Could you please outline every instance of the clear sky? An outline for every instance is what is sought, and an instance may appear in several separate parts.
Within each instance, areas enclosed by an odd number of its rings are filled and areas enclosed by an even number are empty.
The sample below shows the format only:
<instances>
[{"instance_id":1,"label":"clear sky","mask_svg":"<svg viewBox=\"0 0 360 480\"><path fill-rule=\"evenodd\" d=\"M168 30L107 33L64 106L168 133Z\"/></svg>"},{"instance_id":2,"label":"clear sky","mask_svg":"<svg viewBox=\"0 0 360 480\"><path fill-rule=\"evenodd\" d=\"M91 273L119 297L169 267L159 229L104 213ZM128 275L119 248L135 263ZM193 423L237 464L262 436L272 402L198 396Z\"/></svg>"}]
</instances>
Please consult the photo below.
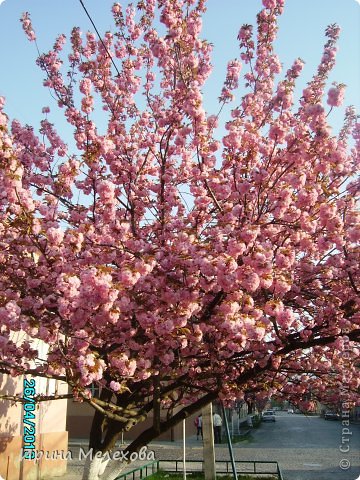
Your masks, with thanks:
<instances>
[{"instance_id":1,"label":"clear sky","mask_svg":"<svg viewBox=\"0 0 360 480\"><path fill-rule=\"evenodd\" d=\"M50 49L57 34L62 33L69 34L73 26L78 26L84 31L92 28L78 0L0 0L0 95L6 96L7 102L6 112L13 118L17 118L24 123L37 125L42 107L46 105L52 106L53 102L48 91L42 85L43 74L35 64L36 56L35 46L27 41L22 31L19 19L23 11L29 11L36 31L39 47L42 52ZM344 104L353 104L360 113L360 0L286 0L285 11L279 22L280 27L276 48L285 69L289 67L294 59L300 56L307 63L298 86L298 94L315 71L320 59L325 38L324 31L328 24L338 23L342 29L336 66L330 80L348 85ZM224 76L227 61L238 56L238 42L236 38L240 26L244 23L256 24L256 13L261 9L261 0L207 0L208 9L204 19L203 37L214 44L213 60L214 70L210 80L205 90L206 100L205 105L210 114L217 110L217 100ZM100 31L114 30L110 10L113 2L109 0L83 0ZM331 123L338 129L343 113L343 108L338 112L332 113ZM53 108L52 119L55 123L61 119Z\"/></svg>"}]
</instances>

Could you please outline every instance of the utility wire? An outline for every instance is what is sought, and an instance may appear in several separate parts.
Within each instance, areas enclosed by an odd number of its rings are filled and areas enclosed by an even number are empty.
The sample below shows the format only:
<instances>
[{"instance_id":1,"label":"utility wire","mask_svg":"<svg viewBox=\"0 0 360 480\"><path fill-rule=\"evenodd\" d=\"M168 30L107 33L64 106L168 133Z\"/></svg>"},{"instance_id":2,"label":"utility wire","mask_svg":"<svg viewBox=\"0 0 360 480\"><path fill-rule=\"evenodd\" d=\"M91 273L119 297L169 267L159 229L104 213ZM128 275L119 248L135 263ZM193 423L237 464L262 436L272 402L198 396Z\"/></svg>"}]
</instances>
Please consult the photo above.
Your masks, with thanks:
<instances>
[{"instance_id":1,"label":"utility wire","mask_svg":"<svg viewBox=\"0 0 360 480\"><path fill-rule=\"evenodd\" d=\"M120 73L112 57L100 35L98 30L88 11L85 6L82 0L79 0L79 1L83 8L91 23L95 30L97 35L105 50L115 69L118 75L120 76Z\"/></svg>"}]
</instances>

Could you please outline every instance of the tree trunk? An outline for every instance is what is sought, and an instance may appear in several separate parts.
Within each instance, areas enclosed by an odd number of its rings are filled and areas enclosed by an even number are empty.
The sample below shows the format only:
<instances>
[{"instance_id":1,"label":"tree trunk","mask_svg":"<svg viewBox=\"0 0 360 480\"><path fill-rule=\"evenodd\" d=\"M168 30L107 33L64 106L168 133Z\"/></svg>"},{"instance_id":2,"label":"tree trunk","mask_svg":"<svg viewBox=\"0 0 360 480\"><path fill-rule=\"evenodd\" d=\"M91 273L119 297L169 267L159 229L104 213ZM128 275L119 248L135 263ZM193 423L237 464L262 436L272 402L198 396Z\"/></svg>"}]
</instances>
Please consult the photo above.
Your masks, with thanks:
<instances>
[{"instance_id":1,"label":"tree trunk","mask_svg":"<svg viewBox=\"0 0 360 480\"><path fill-rule=\"evenodd\" d=\"M91 459L90 456L86 458L83 474L82 480L98 480L104 471L109 461L105 456L103 458L99 458L97 454L95 457Z\"/></svg>"},{"instance_id":2,"label":"tree trunk","mask_svg":"<svg viewBox=\"0 0 360 480\"><path fill-rule=\"evenodd\" d=\"M90 449L93 448L92 452L93 456L89 455L86 459L82 480L115 480L125 467L134 461L131 454L140 453L139 460L151 460L146 456L142 458L141 450L145 447L161 433L165 432L176 425L180 422L207 405L217 398L218 392L210 392L192 404L185 407L165 422L160 423L160 432L158 429L159 425L153 425L149 428L143 431L122 453L121 457L116 458L113 451L117 438L121 435L122 424L109 419L106 428L105 438L101 440L104 435L104 427L99 418L95 415L90 441Z\"/></svg>"},{"instance_id":3,"label":"tree trunk","mask_svg":"<svg viewBox=\"0 0 360 480\"><path fill-rule=\"evenodd\" d=\"M83 473L82 480L114 480L130 462L123 461L115 459L111 461L109 455L103 454L103 456L99 458L99 453L92 458L90 456L86 458L86 460Z\"/></svg>"},{"instance_id":4,"label":"tree trunk","mask_svg":"<svg viewBox=\"0 0 360 480\"><path fill-rule=\"evenodd\" d=\"M115 480L128 464L132 462L128 461L130 462L121 462L114 460L107 470L106 473L106 477L105 475L103 479L100 480Z\"/></svg>"}]
</instances>

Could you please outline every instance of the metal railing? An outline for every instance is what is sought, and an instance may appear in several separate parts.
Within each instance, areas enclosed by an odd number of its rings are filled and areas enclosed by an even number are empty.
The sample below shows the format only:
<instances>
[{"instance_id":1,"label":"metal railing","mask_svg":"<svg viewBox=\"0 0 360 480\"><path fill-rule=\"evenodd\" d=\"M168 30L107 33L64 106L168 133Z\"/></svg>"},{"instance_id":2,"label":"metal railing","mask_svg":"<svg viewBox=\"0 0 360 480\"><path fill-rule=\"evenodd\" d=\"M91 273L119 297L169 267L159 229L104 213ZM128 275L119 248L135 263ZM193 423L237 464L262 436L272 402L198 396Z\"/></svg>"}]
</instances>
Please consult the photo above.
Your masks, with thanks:
<instances>
[{"instance_id":1,"label":"metal railing","mask_svg":"<svg viewBox=\"0 0 360 480\"><path fill-rule=\"evenodd\" d=\"M183 460L157 460L119 475L116 480L132 480L145 479L160 470L161 470L171 473L183 473ZM281 471L277 461L235 461L237 474L255 474L259 476L258 479L261 480L262 476L269 475L277 475L277 480L283 480ZM231 461L229 460L221 460L216 462L216 473L220 475L223 474L232 474ZM203 472L203 460L189 460L186 465L186 470L188 473ZM164 468L160 468L162 464Z\"/></svg>"},{"instance_id":2,"label":"metal railing","mask_svg":"<svg viewBox=\"0 0 360 480\"><path fill-rule=\"evenodd\" d=\"M235 461L237 474L246 474L269 475L277 475L278 480L283 480L282 474L279 465L277 461ZM162 469L168 472L182 472L183 462L182 460L159 460L159 468L161 468L160 464L168 463L169 464L175 464L174 468L169 467L168 465ZM218 460L216 463L216 473L219 474L232 473L231 462L230 460ZM186 472L203 472L203 460L188 460L186 467ZM191 464L199 464L199 468L192 468ZM217 468L222 467L224 468Z\"/></svg>"}]
</instances>

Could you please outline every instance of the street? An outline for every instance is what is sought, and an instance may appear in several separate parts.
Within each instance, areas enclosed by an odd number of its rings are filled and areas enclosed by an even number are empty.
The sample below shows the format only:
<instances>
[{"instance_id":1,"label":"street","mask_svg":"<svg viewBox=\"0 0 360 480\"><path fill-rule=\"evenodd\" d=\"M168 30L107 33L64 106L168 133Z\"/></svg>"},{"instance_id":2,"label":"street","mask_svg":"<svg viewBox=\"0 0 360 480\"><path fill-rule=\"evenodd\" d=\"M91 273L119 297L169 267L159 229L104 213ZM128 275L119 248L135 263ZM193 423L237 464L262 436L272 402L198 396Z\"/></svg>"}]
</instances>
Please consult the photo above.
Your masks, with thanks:
<instances>
[{"instance_id":1,"label":"street","mask_svg":"<svg viewBox=\"0 0 360 480\"><path fill-rule=\"evenodd\" d=\"M253 429L250 439L233 445L235 458L236 461L247 460L278 461L285 480L357 480L360 474L360 425L352 424L348 427L342 426L341 421L326 420L322 418L282 412L276 412L276 422L262 423L259 429ZM154 450L157 459L182 459L180 443L178 445L172 444L162 445L155 442L149 448ZM202 449L195 437L188 440L187 460L202 458ZM216 460L230 460L227 444L222 446L216 445ZM342 428L347 428L352 434L342 434ZM342 460L343 467L351 466L343 471L339 465ZM342 438L344 438L343 453L339 450L342 444Z\"/></svg>"},{"instance_id":2,"label":"street","mask_svg":"<svg viewBox=\"0 0 360 480\"><path fill-rule=\"evenodd\" d=\"M343 427L340 421L327 421L322 418L281 412L277 412L275 423L263 423L259 429L253 431L252 435L253 441L240 443L235 446L236 460L275 460L279 462L285 480L354 480L358 478L360 473L360 425L350 425L343 436L342 429L347 427ZM343 466L347 467L347 461L351 465L349 469L343 470L338 466L341 461ZM339 450L342 444L342 438L344 438L343 453Z\"/></svg>"}]
</instances>

